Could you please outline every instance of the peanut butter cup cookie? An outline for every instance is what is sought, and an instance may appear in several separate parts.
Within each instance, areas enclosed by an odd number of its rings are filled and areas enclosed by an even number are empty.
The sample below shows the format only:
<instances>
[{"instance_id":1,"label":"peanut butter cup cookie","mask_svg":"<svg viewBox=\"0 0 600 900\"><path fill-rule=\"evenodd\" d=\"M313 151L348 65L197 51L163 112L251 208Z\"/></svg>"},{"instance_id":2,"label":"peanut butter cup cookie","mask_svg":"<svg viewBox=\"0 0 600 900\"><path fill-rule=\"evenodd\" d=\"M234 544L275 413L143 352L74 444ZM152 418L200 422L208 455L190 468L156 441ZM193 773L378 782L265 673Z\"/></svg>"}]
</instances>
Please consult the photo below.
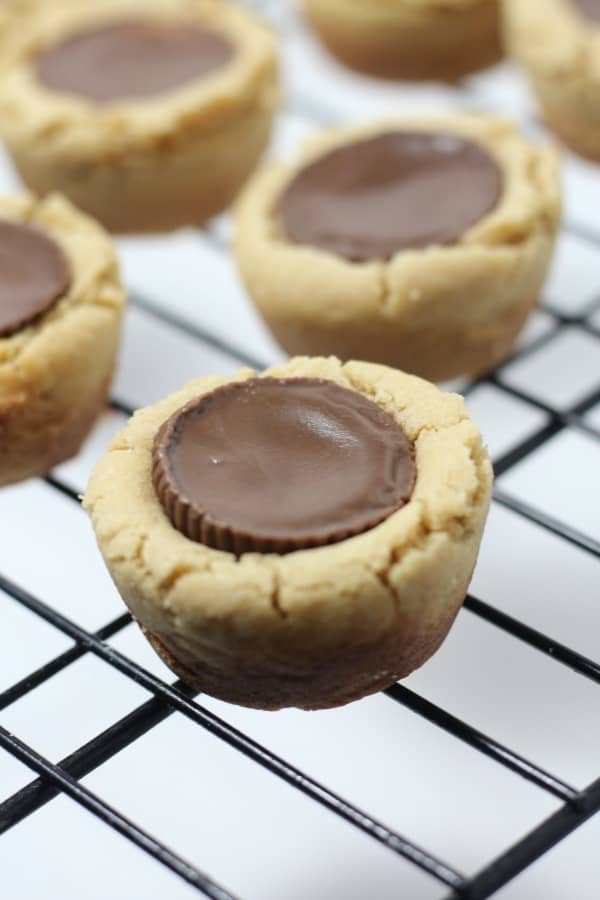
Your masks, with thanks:
<instances>
[{"instance_id":1,"label":"peanut butter cup cookie","mask_svg":"<svg viewBox=\"0 0 600 900\"><path fill-rule=\"evenodd\" d=\"M0 86L0 129L24 181L41 195L57 188L114 231L154 231L201 223L226 208L250 173L267 143L278 96L274 40L270 32L250 13L231 5L210 0L101 0L92 4L56 3L27 27L28 44Z\"/></svg>"},{"instance_id":2,"label":"peanut butter cup cookie","mask_svg":"<svg viewBox=\"0 0 600 900\"><path fill-rule=\"evenodd\" d=\"M138 412L94 470L85 498L102 554L123 598L155 649L173 670L197 690L240 705L268 709L295 706L312 710L339 705L382 689L422 665L442 643L464 599L477 556L490 498L492 474L488 456L459 396L444 394L420 379L376 365L327 359L298 358L259 375L245 369L232 378L200 378L158 405Z\"/></svg>"},{"instance_id":3,"label":"peanut butter cup cookie","mask_svg":"<svg viewBox=\"0 0 600 900\"><path fill-rule=\"evenodd\" d=\"M501 56L499 4L496 0L303 0L306 14L327 47L343 62L355 69L378 76L411 80L453 80L497 62Z\"/></svg>"},{"instance_id":4,"label":"peanut butter cup cookie","mask_svg":"<svg viewBox=\"0 0 600 900\"><path fill-rule=\"evenodd\" d=\"M600 160L600 0L505 0L505 31L509 51L528 73L533 87L538 97L547 123L567 145L580 154L593 160Z\"/></svg>"},{"instance_id":5,"label":"peanut butter cup cookie","mask_svg":"<svg viewBox=\"0 0 600 900\"><path fill-rule=\"evenodd\" d=\"M488 116L456 116L444 118L394 121L353 129L343 128L316 137L293 164L270 164L254 177L240 200L235 254L247 289L282 347L291 353L334 354L344 359L358 357L395 366L436 381L487 371L507 357L541 291L552 254L561 210L556 155L552 149L536 147L522 138L508 121Z\"/></svg>"},{"instance_id":6,"label":"peanut butter cup cookie","mask_svg":"<svg viewBox=\"0 0 600 900\"><path fill-rule=\"evenodd\" d=\"M40 201L28 195L0 199L0 486L46 472L53 466L75 454L105 402L114 367L119 340L124 294L118 276L116 257L110 240L101 228L57 195Z\"/></svg>"}]
</instances>

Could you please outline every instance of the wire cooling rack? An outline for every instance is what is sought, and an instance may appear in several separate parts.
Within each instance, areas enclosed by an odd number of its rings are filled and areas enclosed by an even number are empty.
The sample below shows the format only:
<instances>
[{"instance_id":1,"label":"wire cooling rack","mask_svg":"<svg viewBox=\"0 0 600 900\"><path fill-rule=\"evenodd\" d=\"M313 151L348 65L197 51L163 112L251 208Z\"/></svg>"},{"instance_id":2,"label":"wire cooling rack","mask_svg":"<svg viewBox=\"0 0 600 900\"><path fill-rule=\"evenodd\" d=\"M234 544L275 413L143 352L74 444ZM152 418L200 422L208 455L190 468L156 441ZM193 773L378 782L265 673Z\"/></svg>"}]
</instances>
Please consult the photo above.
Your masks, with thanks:
<instances>
[{"instance_id":1,"label":"wire cooling rack","mask_svg":"<svg viewBox=\"0 0 600 900\"><path fill-rule=\"evenodd\" d=\"M2 895L13 900L180 897L333 898L486 898L499 891L502 897L582 900L599 896L598 820L578 830L600 810L600 650L600 170L568 156L565 165L566 223L545 300L512 359L500 371L462 387L491 447L497 479L493 508L473 589L445 647L420 673L380 695L341 710L319 714L250 712L194 696L148 651L105 574L78 499L91 465L135 406L155 401L191 376L249 365L260 369L281 357L241 291L228 256L230 229L226 218L206 232L185 231L170 237L122 239L119 246L132 301L113 402L80 457L43 479L1 492L0 503L0 872ZM385 86L344 72L319 50L286 3L257 3L281 31L288 100L275 141L277 151L290 151L300 137L322 124L418 109L485 108L508 111L532 131L539 131L524 84L508 65L450 88ZM0 166L1 187L11 190L15 178L6 162Z\"/></svg>"}]
</instances>

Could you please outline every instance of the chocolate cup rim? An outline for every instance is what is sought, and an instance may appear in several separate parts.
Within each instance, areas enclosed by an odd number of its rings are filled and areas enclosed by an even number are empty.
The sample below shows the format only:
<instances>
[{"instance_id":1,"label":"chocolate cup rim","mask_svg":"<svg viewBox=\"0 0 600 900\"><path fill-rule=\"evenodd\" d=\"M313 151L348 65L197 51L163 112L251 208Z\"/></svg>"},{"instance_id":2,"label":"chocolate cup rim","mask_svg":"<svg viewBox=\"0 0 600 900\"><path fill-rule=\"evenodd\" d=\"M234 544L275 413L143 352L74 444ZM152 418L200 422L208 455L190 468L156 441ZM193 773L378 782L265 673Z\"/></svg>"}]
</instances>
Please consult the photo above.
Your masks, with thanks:
<instances>
[{"instance_id":1,"label":"chocolate cup rim","mask_svg":"<svg viewBox=\"0 0 600 900\"><path fill-rule=\"evenodd\" d=\"M324 254L353 267L368 266L375 262L389 264L402 253L426 253L431 247L454 248L458 246L466 233L479 225L499 208L506 190L506 170L490 148L476 135L471 135L439 126L437 122L430 127L416 128L408 122L405 127L400 123L397 127L392 123L378 130L347 135L345 140L325 147L292 165L283 184L280 188L275 199L273 212L280 234L287 245L297 249L308 248L315 252ZM322 247L315 243L297 241L289 234L282 211L284 199L300 176L325 159L339 151L367 143L382 137L388 137L401 134L410 137L451 138L476 148L494 164L498 175L498 195L493 206L472 223L466 227L459 237L443 243L411 247L399 246L394 252L373 256L366 256L354 259L350 256L331 249Z\"/></svg>"},{"instance_id":2,"label":"chocolate cup rim","mask_svg":"<svg viewBox=\"0 0 600 900\"><path fill-rule=\"evenodd\" d=\"M62 298L66 296L73 286L73 272L69 258L56 238L43 228L29 222L4 217L0 216L0 226L7 225L26 231L44 242L51 248L57 260L64 266L65 280L64 286L52 296L50 300L38 305L30 314L24 314L14 320L12 324L4 326L0 323L0 340L9 339L29 327L35 324L55 308Z\"/></svg>"},{"instance_id":3,"label":"chocolate cup rim","mask_svg":"<svg viewBox=\"0 0 600 900\"><path fill-rule=\"evenodd\" d=\"M147 105L160 99L170 99L174 93L184 90L190 85L209 78L232 65L240 53L239 45L225 28L218 27L212 22L198 20L190 15L165 16L151 12L144 14L112 18L108 16L99 20L89 20L78 23L76 27L40 48L31 63L35 76L35 80L45 91L60 97L71 97L100 110L125 104L138 104ZM174 87L148 95L127 95L100 100L75 90L60 89L47 84L40 74L40 68L46 56L85 34L103 31L116 26L163 24L191 24L223 41L227 48L229 55L225 61L213 69L184 81Z\"/></svg>"},{"instance_id":4,"label":"chocolate cup rim","mask_svg":"<svg viewBox=\"0 0 600 900\"><path fill-rule=\"evenodd\" d=\"M392 505L367 518L357 527L313 529L306 533L287 537L280 537L270 534L238 529L228 523L215 520L209 512L202 510L183 493L172 472L168 457L168 452L178 423L195 410L209 397L239 389L240 385L268 380L272 381L330 385L352 391L369 400L363 394L329 379L306 377L281 378L266 376L229 382L187 402L184 406L177 410L161 425L153 440L151 475L155 491L164 512L172 524L184 537L215 550L232 553L238 557L245 553L253 553L285 555L293 552L329 546L340 543L369 531L406 506L412 498L417 477L417 468L414 464L414 477L409 496L403 503ZM413 462L415 458L415 446L398 423L390 416L407 441Z\"/></svg>"}]
</instances>

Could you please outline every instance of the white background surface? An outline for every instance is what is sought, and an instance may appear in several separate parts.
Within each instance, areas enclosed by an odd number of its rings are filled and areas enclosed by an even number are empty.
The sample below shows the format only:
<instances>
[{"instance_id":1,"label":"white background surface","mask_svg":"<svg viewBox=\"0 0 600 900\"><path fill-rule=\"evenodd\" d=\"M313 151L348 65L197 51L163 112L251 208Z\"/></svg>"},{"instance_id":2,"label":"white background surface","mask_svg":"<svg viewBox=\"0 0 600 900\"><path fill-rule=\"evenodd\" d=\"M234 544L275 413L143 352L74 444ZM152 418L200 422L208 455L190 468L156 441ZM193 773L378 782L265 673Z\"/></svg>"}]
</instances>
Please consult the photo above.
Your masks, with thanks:
<instances>
[{"instance_id":1,"label":"white background surface","mask_svg":"<svg viewBox=\"0 0 600 900\"><path fill-rule=\"evenodd\" d=\"M232 891L249 900L362 900L366 897L439 900L446 894L439 884L176 713L85 779L85 784ZM202 698L204 705L404 835L471 875L560 806L557 800L381 695L340 710L316 714L251 712ZM600 688L464 610L443 649L406 685L580 789L600 775ZM124 276L134 298L180 316L188 330L172 327L134 303L130 309L114 396L133 406L151 403L200 373L235 371L238 361L195 338L194 326L228 341L259 362L270 363L282 356L251 308L223 246L231 229L223 221L207 236L189 230L168 237L119 240ZM0 895L8 900L179 900L196 892L70 801L58 798L0 838ZM592 657L600 657L600 561L494 503L472 589L474 595ZM280 1L269 4L284 33L283 63L288 102L277 129L275 151L288 154L319 119L352 120L419 109L490 108L510 112L532 129L531 101L520 77L508 65L472 79L459 88L382 85L347 73L326 57ZM124 609L98 555L87 519L77 505L41 480L3 490L0 499L0 571L84 627L96 630ZM87 655L0 713L0 723L56 762L148 699L148 693L97 659ZM498 480L502 490L600 540L599 443L575 429L567 429ZM587 310L600 295L600 252L585 234L600 234L600 169L567 156L565 170L567 232L562 237L545 298L566 317ZM572 326L500 372L500 379L540 401L567 411L600 383L600 341ZM497 895L505 900L596 900L600 894L600 820L598 816ZM0 592L0 692L71 645L67 639ZM547 423L547 413L486 383L471 394L470 407L496 459ZM78 490L124 417L108 411L79 458L61 467L58 475ZM132 625L112 640L115 646L170 682L174 680ZM0 749L0 802L33 779L32 773ZM530 325L524 343L555 333L557 322L549 313L539 312ZM15 183L8 163L1 162L0 188L9 190ZM600 430L599 407L586 420ZM600 312L590 318L600 328Z\"/></svg>"}]
</instances>

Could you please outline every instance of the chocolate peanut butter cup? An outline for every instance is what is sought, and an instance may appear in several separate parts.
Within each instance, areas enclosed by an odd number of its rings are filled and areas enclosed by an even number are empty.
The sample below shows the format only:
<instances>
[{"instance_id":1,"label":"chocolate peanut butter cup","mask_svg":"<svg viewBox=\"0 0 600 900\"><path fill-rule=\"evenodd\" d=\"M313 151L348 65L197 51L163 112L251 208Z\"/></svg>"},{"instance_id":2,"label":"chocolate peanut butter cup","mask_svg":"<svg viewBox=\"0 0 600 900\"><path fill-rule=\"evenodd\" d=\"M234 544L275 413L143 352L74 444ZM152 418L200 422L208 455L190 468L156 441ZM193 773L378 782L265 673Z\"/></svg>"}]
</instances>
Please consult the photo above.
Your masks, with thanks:
<instances>
[{"instance_id":1,"label":"chocolate peanut butter cup","mask_svg":"<svg viewBox=\"0 0 600 900\"><path fill-rule=\"evenodd\" d=\"M528 77L540 108L541 117L546 125L570 150L594 162L600 162L600 82L598 76L598 46L600 23L600 0L503 0L506 44L508 52Z\"/></svg>"},{"instance_id":2,"label":"chocolate peanut butter cup","mask_svg":"<svg viewBox=\"0 0 600 900\"><path fill-rule=\"evenodd\" d=\"M127 607L162 660L195 691L256 709L322 709L341 705L388 687L421 666L441 645L463 603L473 571L491 496L492 470L479 433L469 420L463 399L399 371L356 361L301 357L245 382L202 377L154 406L138 411L93 470L84 498L102 554Z\"/></svg>"},{"instance_id":3,"label":"chocolate peanut butter cup","mask_svg":"<svg viewBox=\"0 0 600 900\"><path fill-rule=\"evenodd\" d=\"M108 237L92 219L83 215L57 193L45 199L26 193L0 198L0 412L0 487L47 474L51 469L76 455L105 406L118 352L125 295L120 282L115 251Z\"/></svg>"},{"instance_id":4,"label":"chocolate peanut butter cup","mask_svg":"<svg viewBox=\"0 0 600 900\"><path fill-rule=\"evenodd\" d=\"M98 103L108 103L121 100L150 98L176 89L195 79L208 75L227 64L234 55L233 45L225 36L212 29L189 22L164 22L156 21L120 21L82 31L45 50L37 60L37 75L42 84L54 91L82 96Z\"/></svg>"},{"instance_id":5,"label":"chocolate peanut butter cup","mask_svg":"<svg viewBox=\"0 0 600 900\"><path fill-rule=\"evenodd\" d=\"M11 336L34 321L49 310L69 289L71 278L68 262L59 246L39 229L25 224L0 220L0 338Z\"/></svg>"},{"instance_id":6,"label":"chocolate peanut butter cup","mask_svg":"<svg viewBox=\"0 0 600 900\"><path fill-rule=\"evenodd\" d=\"M279 98L275 35L259 18L241 4L185 0L105 0L79 3L42 4L34 26L23 27L23 41L0 84L0 112L3 139L25 185L39 197L59 192L110 230L119 233L157 233L188 226L200 226L229 207L266 148Z\"/></svg>"},{"instance_id":7,"label":"chocolate peanut butter cup","mask_svg":"<svg viewBox=\"0 0 600 900\"><path fill-rule=\"evenodd\" d=\"M301 170L287 187L280 200L279 212L285 235L294 243L313 246L355 262L390 258L400 251L457 243L465 232L493 210L500 197L503 180L500 168L489 153L476 143L456 135L437 133L393 131L336 148Z\"/></svg>"},{"instance_id":8,"label":"chocolate peanut butter cup","mask_svg":"<svg viewBox=\"0 0 600 900\"><path fill-rule=\"evenodd\" d=\"M246 187L237 208L235 255L245 287L281 347L291 356L335 356L343 360L367 359L439 382L466 375L482 375L507 358L542 290L560 221L560 191L555 150L527 141L510 121L493 116L467 114L395 120L337 129L316 136L294 159L265 165Z\"/></svg>"},{"instance_id":9,"label":"chocolate peanut butter cup","mask_svg":"<svg viewBox=\"0 0 600 900\"><path fill-rule=\"evenodd\" d=\"M578 11L588 18L596 22L600 22L600 0L571 0L571 1Z\"/></svg>"},{"instance_id":10,"label":"chocolate peanut butter cup","mask_svg":"<svg viewBox=\"0 0 600 900\"><path fill-rule=\"evenodd\" d=\"M190 539L229 552L289 553L296 550L336 543L375 527L410 500L416 477L413 446L394 419L366 397L326 380L303 378L282 379L262 378L232 383L187 404L163 425L155 440L153 455L153 481L159 498L173 525Z\"/></svg>"}]
</instances>

